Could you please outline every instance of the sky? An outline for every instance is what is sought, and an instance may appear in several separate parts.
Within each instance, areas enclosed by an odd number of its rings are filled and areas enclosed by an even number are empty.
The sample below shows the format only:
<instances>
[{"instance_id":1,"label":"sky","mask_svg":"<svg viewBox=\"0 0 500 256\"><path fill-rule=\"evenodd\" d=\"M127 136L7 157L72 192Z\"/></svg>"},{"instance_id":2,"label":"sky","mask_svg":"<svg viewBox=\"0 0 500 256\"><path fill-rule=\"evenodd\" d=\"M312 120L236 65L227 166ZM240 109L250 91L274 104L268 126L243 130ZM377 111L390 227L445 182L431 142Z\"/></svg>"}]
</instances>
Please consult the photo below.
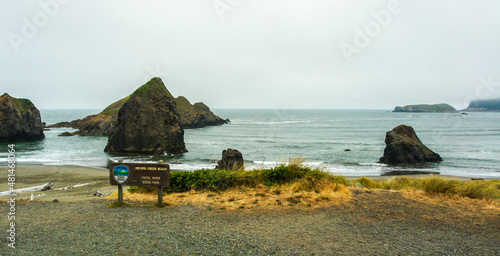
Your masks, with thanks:
<instances>
[{"instance_id":1,"label":"sky","mask_svg":"<svg viewBox=\"0 0 500 256\"><path fill-rule=\"evenodd\" d=\"M173 96L183 95L193 103L201 101L213 109L392 109L397 105L448 103L461 110L472 100L500 97L500 0L379 0L301 0L193 0L109 1L87 0L0 0L0 94L6 92L15 97L30 99L40 109L101 109L132 92L153 77L160 76Z\"/></svg>"}]
</instances>

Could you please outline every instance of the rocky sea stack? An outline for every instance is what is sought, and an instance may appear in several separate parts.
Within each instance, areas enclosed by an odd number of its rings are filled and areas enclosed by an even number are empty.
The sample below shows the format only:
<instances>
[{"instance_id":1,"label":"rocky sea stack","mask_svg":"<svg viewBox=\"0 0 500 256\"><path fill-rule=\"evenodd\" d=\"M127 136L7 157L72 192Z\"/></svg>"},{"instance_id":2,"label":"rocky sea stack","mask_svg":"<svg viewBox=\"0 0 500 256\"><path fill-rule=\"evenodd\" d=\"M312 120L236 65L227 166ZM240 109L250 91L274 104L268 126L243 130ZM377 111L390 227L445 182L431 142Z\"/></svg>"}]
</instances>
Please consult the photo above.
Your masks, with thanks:
<instances>
[{"instance_id":1,"label":"rocky sea stack","mask_svg":"<svg viewBox=\"0 0 500 256\"><path fill-rule=\"evenodd\" d=\"M424 145L422 143L411 126L401 125L396 127L392 130L386 133L385 141L386 145L383 157L381 157L379 162L387 164L410 164L433 163L444 161L439 154L435 153Z\"/></svg>"},{"instance_id":2,"label":"rocky sea stack","mask_svg":"<svg viewBox=\"0 0 500 256\"><path fill-rule=\"evenodd\" d=\"M163 153L176 154L187 152L184 142L184 131L181 126L180 119L174 100L160 78L153 78L147 83L136 90L123 104L119 110L116 124L111 130L105 152L114 153L149 154L154 154L158 155Z\"/></svg>"},{"instance_id":3,"label":"rocky sea stack","mask_svg":"<svg viewBox=\"0 0 500 256\"><path fill-rule=\"evenodd\" d=\"M40 112L30 100L26 99L20 99L12 97L6 93L0 97L0 141L9 142L33 140L41 139L45 137L43 130L43 125L41 121Z\"/></svg>"}]
</instances>

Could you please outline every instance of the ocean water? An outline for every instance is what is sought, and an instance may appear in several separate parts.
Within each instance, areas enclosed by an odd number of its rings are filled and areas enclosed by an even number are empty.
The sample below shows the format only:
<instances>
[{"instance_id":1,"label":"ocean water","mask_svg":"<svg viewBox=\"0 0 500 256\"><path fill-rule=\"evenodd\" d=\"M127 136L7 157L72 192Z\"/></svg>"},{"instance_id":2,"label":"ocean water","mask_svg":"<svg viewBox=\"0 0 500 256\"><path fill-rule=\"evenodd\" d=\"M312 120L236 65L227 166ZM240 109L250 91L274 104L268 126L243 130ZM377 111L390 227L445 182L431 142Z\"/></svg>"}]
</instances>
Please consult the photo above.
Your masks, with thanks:
<instances>
[{"instance_id":1,"label":"ocean water","mask_svg":"<svg viewBox=\"0 0 500 256\"><path fill-rule=\"evenodd\" d=\"M131 161L157 161L161 159L170 164L172 169L183 170L194 170L202 168L214 168L221 157L222 150L228 148L238 149L243 155L247 169L275 166L295 158L302 158L306 165L322 168L327 171L341 175L352 176L377 176L393 171L410 171L414 170L438 172L442 174L469 177L500 178L500 113L469 113L465 115L450 113L394 113L384 110L213 110L222 117L231 119L231 123L221 126L185 130L185 142L189 152L182 155L157 157L149 156L120 156L105 154L103 150L107 142L107 137L74 136L70 137L58 137L57 134L74 129L53 129L45 132L46 138L41 141L16 143L18 164L79 165L97 167L105 167L107 159ZM383 154L385 133L400 124L411 125L424 144L442 156L444 162L418 167L394 167L376 163ZM48 124L80 118L100 112L97 110L41 110L42 120ZM7 144L3 142L0 146L0 164L5 166L7 155Z\"/></svg>"}]
</instances>

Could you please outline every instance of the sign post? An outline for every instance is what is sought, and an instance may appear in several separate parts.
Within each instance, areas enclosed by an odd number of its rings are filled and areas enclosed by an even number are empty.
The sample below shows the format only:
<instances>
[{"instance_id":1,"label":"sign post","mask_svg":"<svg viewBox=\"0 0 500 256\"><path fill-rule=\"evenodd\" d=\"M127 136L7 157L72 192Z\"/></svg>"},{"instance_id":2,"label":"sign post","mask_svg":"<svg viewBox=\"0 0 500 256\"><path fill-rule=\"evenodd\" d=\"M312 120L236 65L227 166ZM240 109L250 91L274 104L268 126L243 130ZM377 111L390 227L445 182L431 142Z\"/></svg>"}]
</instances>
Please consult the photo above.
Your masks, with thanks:
<instances>
[{"instance_id":1,"label":"sign post","mask_svg":"<svg viewBox=\"0 0 500 256\"><path fill-rule=\"evenodd\" d=\"M123 203L123 187L120 185L118 185L118 202Z\"/></svg>"},{"instance_id":2,"label":"sign post","mask_svg":"<svg viewBox=\"0 0 500 256\"><path fill-rule=\"evenodd\" d=\"M163 187L169 187L170 168L168 164L158 163L133 163L111 162L109 163L110 177L110 185L118 185L118 202L123 202L123 186L141 186L158 187L158 204L162 204L163 200Z\"/></svg>"}]
</instances>

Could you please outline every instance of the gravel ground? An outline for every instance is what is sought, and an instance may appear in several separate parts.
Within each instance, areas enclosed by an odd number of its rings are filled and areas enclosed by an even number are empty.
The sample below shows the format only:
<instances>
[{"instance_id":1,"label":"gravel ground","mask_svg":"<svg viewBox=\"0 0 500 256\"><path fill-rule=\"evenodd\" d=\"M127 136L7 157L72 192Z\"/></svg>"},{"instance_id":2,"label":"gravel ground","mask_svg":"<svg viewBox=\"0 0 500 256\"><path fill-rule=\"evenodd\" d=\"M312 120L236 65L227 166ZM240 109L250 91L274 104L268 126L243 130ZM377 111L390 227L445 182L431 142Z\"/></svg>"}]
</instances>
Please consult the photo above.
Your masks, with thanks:
<instances>
[{"instance_id":1,"label":"gravel ground","mask_svg":"<svg viewBox=\"0 0 500 256\"><path fill-rule=\"evenodd\" d=\"M253 211L248 209L232 211L209 210L202 206L188 205L173 206L161 209L156 209L146 205L137 205L118 208L107 208L108 200L94 200L56 203L48 202L22 202L17 205L17 249L8 248L5 235L0 246L0 255L241 255L456 255L500 255L500 212L497 207L483 204L474 204L474 200L424 199L410 198L402 193L379 190L352 189L353 198L348 202L318 210L276 208L276 211ZM0 218L1 228L8 228L7 216ZM8 204L0 203L0 212L7 213Z\"/></svg>"}]
</instances>

